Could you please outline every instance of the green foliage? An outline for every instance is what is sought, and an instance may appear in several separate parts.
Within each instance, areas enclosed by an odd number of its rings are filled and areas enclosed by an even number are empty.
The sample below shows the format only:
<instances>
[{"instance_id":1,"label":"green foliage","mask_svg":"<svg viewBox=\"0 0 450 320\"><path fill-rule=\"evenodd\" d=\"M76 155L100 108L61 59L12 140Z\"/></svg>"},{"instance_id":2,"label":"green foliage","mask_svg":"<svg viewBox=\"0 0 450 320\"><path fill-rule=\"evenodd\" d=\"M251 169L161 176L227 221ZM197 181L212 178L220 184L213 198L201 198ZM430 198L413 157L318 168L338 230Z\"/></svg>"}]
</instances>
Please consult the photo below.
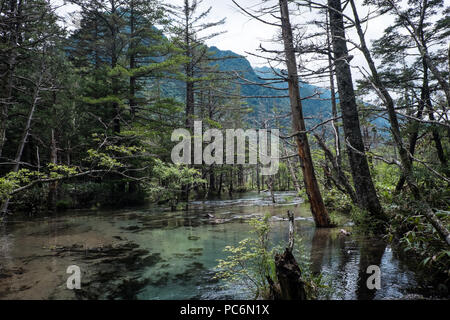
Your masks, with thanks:
<instances>
[{"instance_id":1,"label":"green foliage","mask_svg":"<svg viewBox=\"0 0 450 320\"><path fill-rule=\"evenodd\" d=\"M354 231L365 234L369 236L373 236L385 233L386 226L386 222L378 219L370 214L366 211L355 205L352 205L351 216L353 222L354 222L355 226Z\"/></svg>"},{"instance_id":2,"label":"green foliage","mask_svg":"<svg viewBox=\"0 0 450 320\"><path fill-rule=\"evenodd\" d=\"M276 276L274 260L275 248L270 248L269 235L270 230L269 219L270 215L266 215L263 220L253 219L248 222L252 227L252 231L253 237L244 239L236 246L229 246L225 247L224 251L230 254L227 259L218 261L217 272L216 278L224 279L231 285L237 283L244 285L246 289L252 293L255 299L261 298L265 299L269 298L270 290L268 279L269 278L276 283Z\"/></svg>"},{"instance_id":3,"label":"green foliage","mask_svg":"<svg viewBox=\"0 0 450 320\"><path fill-rule=\"evenodd\" d=\"M47 178L54 179L56 179L64 177L68 177L74 175L78 173L78 169L74 167L71 167L66 165L62 165L50 163L47 166L49 172Z\"/></svg>"},{"instance_id":4,"label":"green foliage","mask_svg":"<svg viewBox=\"0 0 450 320\"><path fill-rule=\"evenodd\" d=\"M445 210L450 210L450 192L449 183L441 179L437 179L430 171L422 166L417 165L415 169L415 176L418 183L418 188L425 192L422 192L424 200L428 203L434 208ZM441 174L445 175L445 171L441 171Z\"/></svg>"},{"instance_id":5,"label":"green foliage","mask_svg":"<svg viewBox=\"0 0 450 320\"><path fill-rule=\"evenodd\" d=\"M334 187L330 189L324 189L322 193L324 203L327 208L331 213L335 211L339 213L343 213L348 215L352 211L353 207L352 205L352 201L348 195L339 191Z\"/></svg>"},{"instance_id":6,"label":"green foliage","mask_svg":"<svg viewBox=\"0 0 450 320\"><path fill-rule=\"evenodd\" d=\"M269 221L270 215L266 214L263 219L251 219L249 222L252 228L252 237L241 240L237 246L226 246L224 250L229 254L227 258L218 260L217 271L215 278L226 280L227 285L233 285L238 284L242 285L252 294L255 299L261 298L267 300L270 296L270 287L268 279L271 279L275 283L277 280L274 257L276 253L281 251L282 246L274 246L269 237L271 229ZM321 275L313 275L310 268L310 258L307 253L300 237L296 237L293 255L294 253L302 274L302 280L305 284L305 290L309 299L315 299L324 294L327 287L324 283Z\"/></svg>"},{"instance_id":7,"label":"green foliage","mask_svg":"<svg viewBox=\"0 0 450 320\"><path fill-rule=\"evenodd\" d=\"M33 180L40 179L50 176L54 176L58 174L56 171L52 171L47 175L41 172L31 171L28 169L21 169L15 173L14 171L7 173L4 177L0 177L0 201L5 201L13 191L24 185L30 184Z\"/></svg>"},{"instance_id":8,"label":"green foliage","mask_svg":"<svg viewBox=\"0 0 450 320\"><path fill-rule=\"evenodd\" d=\"M158 159L155 159L155 164L152 171L152 180L144 185L152 201L168 202L173 209L178 202L183 191L183 186L189 186L195 184L205 183L206 181L201 178L201 173L197 170L188 166L176 164L167 164Z\"/></svg>"},{"instance_id":9,"label":"green foliage","mask_svg":"<svg viewBox=\"0 0 450 320\"><path fill-rule=\"evenodd\" d=\"M374 168L373 173L374 181L377 192L379 196L383 202L388 203L392 201L396 185L400 177L400 170L397 166L389 165L383 162L379 162Z\"/></svg>"},{"instance_id":10,"label":"green foliage","mask_svg":"<svg viewBox=\"0 0 450 320\"><path fill-rule=\"evenodd\" d=\"M2 201L6 200L11 192L15 189L19 187L21 183L25 182L25 183L30 180L29 175L32 173L27 169L23 169L18 172L10 172L5 176L0 178L0 197L1 201Z\"/></svg>"},{"instance_id":11,"label":"green foliage","mask_svg":"<svg viewBox=\"0 0 450 320\"><path fill-rule=\"evenodd\" d=\"M65 211L72 207L73 205L72 200L70 199L61 199L63 200L58 200L56 203L56 210L59 211Z\"/></svg>"},{"instance_id":12,"label":"green foliage","mask_svg":"<svg viewBox=\"0 0 450 320\"><path fill-rule=\"evenodd\" d=\"M308 194L307 196L306 189L304 188L302 188L298 194L297 195L297 196L302 198L306 204L307 203L309 202Z\"/></svg>"},{"instance_id":13,"label":"green foliage","mask_svg":"<svg viewBox=\"0 0 450 320\"><path fill-rule=\"evenodd\" d=\"M47 194L48 188L37 185L24 191L15 196L11 205L14 211L23 212L29 215L29 216L34 215L47 210L47 206L46 197L42 196Z\"/></svg>"},{"instance_id":14,"label":"green foliage","mask_svg":"<svg viewBox=\"0 0 450 320\"><path fill-rule=\"evenodd\" d=\"M322 273L314 274L311 269L311 260L310 253L305 247L303 239L299 235L295 235L294 248L293 253L295 257L301 271L302 277L302 281L304 282L305 286L306 295L309 300L313 300L325 298L326 299L334 290L327 284L328 280Z\"/></svg>"},{"instance_id":15,"label":"green foliage","mask_svg":"<svg viewBox=\"0 0 450 320\"><path fill-rule=\"evenodd\" d=\"M335 211L329 211L330 220L332 225L337 227L339 226L343 226L348 220L340 214Z\"/></svg>"},{"instance_id":16,"label":"green foliage","mask_svg":"<svg viewBox=\"0 0 450 320\"><path fill-rule=\"evenodd\" d=\"M392 217L387 236L389 241L403 249L403 252L411 259L416 260L426 273L428 278L441 279L446 285L450 284L450 252L447 245L432 226L421 213L423 209L422 205L410 199L403 199L395 198L396 202L388 207L387 209ZM450 215L448 211L437 211L436 214L444 225L449 229L450 227Z\"/></svg>"},{"instance_id":17,"label":"green foliage","mask_svg":"<svg viewBox=\"0 0 450 320\"><path fill-rule=\"evenodd\" d=\"M20 195L16 200L16 208L31 206L35 208L40 207L37 204L42 202L42 194L45 194L44 189L40 191L38 184L41 181L56 179L61 179L69 177L78 173L78 169L77 168L64 165L58 165L49 163L45 171L32 171L28 169L21 169L16 172L13 171L8 173L3 177L0 177L0 203L10 198L12 193L22 187L30 186L29 190L20 191Z\"/></svg>"}]
</instances>

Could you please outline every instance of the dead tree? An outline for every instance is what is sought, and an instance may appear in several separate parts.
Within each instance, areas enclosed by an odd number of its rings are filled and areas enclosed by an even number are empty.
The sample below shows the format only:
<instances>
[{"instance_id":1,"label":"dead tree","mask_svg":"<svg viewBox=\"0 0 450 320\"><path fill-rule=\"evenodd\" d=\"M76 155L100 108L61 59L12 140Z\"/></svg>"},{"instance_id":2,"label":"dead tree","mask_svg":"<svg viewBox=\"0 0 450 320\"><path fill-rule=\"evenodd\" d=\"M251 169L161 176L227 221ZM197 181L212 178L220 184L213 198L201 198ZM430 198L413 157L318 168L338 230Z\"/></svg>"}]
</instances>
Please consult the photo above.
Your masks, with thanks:
<instances>
[{"instance_id":1,"label":"dead tree","mask_svg":"<svg viewBox=\"0 0 450 320\"><path fill-rule=\"evenodd\" d=\"M360 48L369 66L373 85L383 101L388 113L391 126L391 130L400 158L402 173L413 194L414 198L425 205L424 215L433 226L444 241L450 246L450 233L446 227L437 217L429 205L424 201L420 191L416 184L412 169L412 165L408 151L405 147L402 138L394 102L392 97L381 79L370 52L366 44L365 37L354 1L350 0L351 5L354 17L354 22L360 41ZM329 4L332 3L337 6L335 8L339 14L334 14L342 19L341 9L339 0L329 0ZM430 62L425 53L422 52L423 46L419 44L419 50L424 58L429 64L430 70L432 70L431 65L434 65L432 61ZM396 10L398 9L393 5Z\"/></svg>"},{"instance_id":2,"label":"dead tree","mask_svg":"<svg viewBox=\"0 0 450 320\"><path fill-rule=\"evenodd\" d=\"M375 190L365 152L360 126L357 107L349 61L350 60L346 41L344 24L341 4L341 0L328 0L328 8L330 20L330 29L332 36L332 43L340 103L342 113L344 132L352 175L359 206L367 211L375 218L379 220L385 221L386 217L383 211Z\"/></svg>"},{"instance_id":3,"label":"dead tree","mask_svg":"<svg viewBox=\"0 0 450 320\"><path fill-rule=\"evenodd\" d=\"M271 176L269 176L267 182L268 189L270 193L271 197L272 203L276 203L274 192L274 184L273 177Z\"/></svg>"},{"instance_id":4,"label":"dead tree","mask_svg":"<svg viewBox=\"0 0 450 320\"><path fill-rule=\"evenodd\" d=\"M282 40L284 47L284 51L267 50L260 46L261 50L267 54L272 54L282 55L282 58L266 58L271 61L283 62L287 68L287 74L278 72L271 68L275 73L276 78L265 79L273 82L262 85L275 90L281 90L285 92L286 88L277 88L270 85L282 82L287 82L289 96L283 95L267 97L265 98L290 98L292 128L294 132L289 138L295 137L301 164L305 188L314 220L317 227L328 227L331 225L329 215L322 198L315 172L310 149L302 107L302 99L300 94L299 79L297 64L296 51L287 0L280 0L277 4L260 10L263 11L254 14L241 6L234 0L231 1L242 11L249 16L263 23L281 28ZM278 20L275 24L263 19L263 15L267 15Z\"/></svg>"},{"instance_id":5,"label":"dead tree","mask_svg":"<svg viewBox=\"0 0 450 320\"><path fill-rule=\"evenodd\" d=\"M293 35L290 20L287 0L280 0L279 3L281 18L281 25L284 48L285 60L288 72L288 78L289 94L292 116L292 124L293 130L296 134L295 137L298 149L298 153L302 163L302 168L305 185L313 216L317 227L329 227L331 223L327 210L324 204L315 173L310 150L302 108L299 85L297 62L293 40Z\"/></svg>"},{"instance_id":6,"label":"dead tree","mask_svg":"<svg viewBox=\"0 0 450 320\"><path fill-rule=\"evenodd\" d=\"M33 83L34 87L34 91L30 103L30 107L24 129L22 135L21 139L17 148L16 153L14 160L13 172L17 172L19 171L23 153L23 151L28 140L30 134L32 123L37 106L40 99L40 95L44 85L44 76L46 72L46 68L44 60L46 58L42 58L41 67L40 72L36 81L29 79ZM10 199L8 198L4 200L4 201L1 207L1 215L5 215L8 210ZM45 53L45 49L42 54L44 57Z\"/></svg>"},{"instance_id":7,"label":"dead tree","mask_svg":"<svg viewBox=\"0 0 450 320\"><path fill-rule=\"evenodd\" d=\"M275 265L278 282L274 283L272 279L268 278L271 296L275 300L307 300L305 285L302 279L301 271L292 253L294 246L294 214L290 211L288 211L289 225L289 240L288 245L283 254L275 254Z\"/></svg>"},{"instance_id":8,"label":"dead tree","mask_svg":"<svg viewBox=\"0 0 450 320\"><path fill-rule=\"evenodd\" d=\"M284 157L286 157L286 163L294 185L295 189L298 195L301 191L301 188L295 171L290 158L288 155L286 145L286 143L284 143L283 148Z\"/></svg>"},{"instance_id":9,"label":"dead tree","mask_svg":"<svg viewBox=\"0 0 450 320\"><path fill-rule=\"evenodd\" d=\"M47 198L47 207L49 211L55 211L56 209L56 197L58 186L58 181L54 181L49 183L49 188ZM57 164L58 154L57 143L55 135L55 130L51 128L51 137L50 158L50 163L51 163L55 165Z\"/></svg>"},{"instance_id":10,"label":"dead tree","mask_svg":"<svg viewBox=\"0 0 450 320\"><path fill-rule=\"evenodd\" d=\"M342 192L347 194L351 199L354 204L358 203L357 199L356 194L342 168L339 163L338 156L334 156L321 137L314 133L314 137L315 137L320 147L324 152L326 157L332 166L332 172L334 176L329 176L337 188Z\"/></svg>"}]
</instances>

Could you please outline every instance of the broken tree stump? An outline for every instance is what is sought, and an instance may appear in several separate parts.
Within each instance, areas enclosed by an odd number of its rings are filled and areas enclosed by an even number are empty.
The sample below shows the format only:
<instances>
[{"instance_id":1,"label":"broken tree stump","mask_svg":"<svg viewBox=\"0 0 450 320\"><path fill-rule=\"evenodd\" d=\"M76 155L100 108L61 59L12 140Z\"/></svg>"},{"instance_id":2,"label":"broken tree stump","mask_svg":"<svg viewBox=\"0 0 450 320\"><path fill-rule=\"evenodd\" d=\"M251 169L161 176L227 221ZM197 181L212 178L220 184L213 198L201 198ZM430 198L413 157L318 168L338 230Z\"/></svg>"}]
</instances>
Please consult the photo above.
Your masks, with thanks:
<instances>
[{"instance_id":1,"label":"broken tree stump","mask_svg":"<svg viewBox=\"0 0 450 320\"><path fill-rule=\"evenodd\" d=\"M292 253L288 248L283 254L277 254L275 257L276 272L278 280L278 285L276 286L278 293L274 295L274 300L305 300L307 299L303 281L302 281L300 269Z\"/></svg>"},{"instance_id":2,"label":"broken tree stump","mask_svg":"<svg viewBox=\"0 0 450 320\"><path fill-rule=\"evenodd\" d=\"M278 282L275 284L270 278L269 281L272 300L307 300L305 286L301 276L301 271L292 253L294 244L294 216L292 212L288 211L289 223L289 243L283 254L275 254L275 265Z\"/></svg>"}]
</instances>

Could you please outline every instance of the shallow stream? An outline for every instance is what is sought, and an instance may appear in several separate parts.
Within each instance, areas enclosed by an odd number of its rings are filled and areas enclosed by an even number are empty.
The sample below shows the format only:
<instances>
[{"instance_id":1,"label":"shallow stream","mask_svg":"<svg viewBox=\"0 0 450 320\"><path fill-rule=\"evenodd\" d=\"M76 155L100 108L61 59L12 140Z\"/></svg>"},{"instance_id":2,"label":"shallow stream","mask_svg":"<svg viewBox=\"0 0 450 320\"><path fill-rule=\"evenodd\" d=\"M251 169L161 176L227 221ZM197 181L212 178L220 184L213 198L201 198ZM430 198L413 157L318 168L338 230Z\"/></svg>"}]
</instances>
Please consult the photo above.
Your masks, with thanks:
<instances>
[{"instance_id":1,"label":"shallow stream","mask_svg":"<svg viewBox=\"0 0 450 320\"><path fill-rule=\"evenodd\" d=\"M310 253L313 271L323 273L324 277L333 290L329 298L336 299L400 299L417 292L417 277L395 253L391 248L381 241L354 234L347 236L340 234L342 227L330 229L316 229L307 206L290 192L276 193L277 204L273 205L268 194L246 193L235 199L200 201L193 202L187 211L173 212L157 207L123 210L93 211L72 211L52 217L12 217L8 223L0 229L0 299L219 299L251 299L245 288L237 286L226 287L223 282L213 279L217 259L223 259L226 255L223 250L226 245L235 245L241 240L250 236L249 219L269 213L272 230L271 237L275 243L283 244L287 239L288 227L286 210L294 210L296 219L296 232L301 235L306 251ZM67 279L70 275L65 272L70 265L79 265L82 275L81 290L69 290L66 286ZM379 265L381 270L381 290L369 290L366 285L368 265ZM353 228L349 224L343 227L348 232Z\"/></svg>"}]
</instances>

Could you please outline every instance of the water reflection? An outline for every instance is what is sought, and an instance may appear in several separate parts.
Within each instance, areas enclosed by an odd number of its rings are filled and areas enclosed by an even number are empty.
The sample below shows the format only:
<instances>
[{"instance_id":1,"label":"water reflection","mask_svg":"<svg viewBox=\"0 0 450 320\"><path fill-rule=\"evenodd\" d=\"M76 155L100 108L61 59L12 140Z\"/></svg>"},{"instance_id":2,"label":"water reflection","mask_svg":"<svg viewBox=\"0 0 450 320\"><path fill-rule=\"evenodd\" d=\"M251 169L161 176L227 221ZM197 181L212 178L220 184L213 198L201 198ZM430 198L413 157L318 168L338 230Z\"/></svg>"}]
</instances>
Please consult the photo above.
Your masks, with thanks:
<instances>
[{"instance_id":1,"label":"water reflection","mask_svg":"<svg viewBox=\"0 0 450 320\"><path fill-rule=\"evenodd\" d=\"M381 267L381 263L386 247L386 243L382 241L375 239L367 239L360 244L360 252L358 278L357 286L356 291L356 296L358 300L373 300L376 294L377 289L369 289L367 283L367 279L371 275L367 273L368 267L373 265L376 266ZM381 285L383 286L383 282Z\"/></svg>"},{"instance_id":2,"label":"water reflection","mask_svg":"<svg viewBox=\"0 0 450 320\"><path fill-rule=\"evenodd\" d=\"M217 260L226 257L222 249L228 245L234 245L251 234L248 219L269 213L271 217L272 237L276 243L284 244L288 236L287 231L286 210L294 210L296 217L296 232L301 235L306 250L310 252L313 273L321 272L334 290L331 299L371 299L400 298L406 291L415 286L415 276L381 241L355 235L345 236L336 229L316 229L306 204L292 193L276 193L277 204L273 205L268 194L247 193L238 199L216 199L191 203L188 211L171 212L158 207L116 211L80 211L67 213L56 218L14 221L0 231L0 298L68 299L77 297L64 288L66 265L76 264L87 270L83 278L86 297L113 298L131 297L142 299L245 299L250 298L242 287L225 288L213 276ZM382 273L382 288L378 290L368 290L366 284L367 277L366 270L369 265L380 265ZM116 288L122 288L126 295Z\"/></svg>"},{"instance_id":3,"label":"water reflection","mask_svg":"<svg viewBox=\"0 0 450 320\"><path fill-rule=\"evenodd\" d=\"M311 262L311 271L315 274L319 274L322 270L323 261L331 256L333 251L333 247L330 243L330 237L331 229L327 228L320 229L315 229L314 232L311 243L311 250L310 254Z\"/></svg>"}]
</instances>

